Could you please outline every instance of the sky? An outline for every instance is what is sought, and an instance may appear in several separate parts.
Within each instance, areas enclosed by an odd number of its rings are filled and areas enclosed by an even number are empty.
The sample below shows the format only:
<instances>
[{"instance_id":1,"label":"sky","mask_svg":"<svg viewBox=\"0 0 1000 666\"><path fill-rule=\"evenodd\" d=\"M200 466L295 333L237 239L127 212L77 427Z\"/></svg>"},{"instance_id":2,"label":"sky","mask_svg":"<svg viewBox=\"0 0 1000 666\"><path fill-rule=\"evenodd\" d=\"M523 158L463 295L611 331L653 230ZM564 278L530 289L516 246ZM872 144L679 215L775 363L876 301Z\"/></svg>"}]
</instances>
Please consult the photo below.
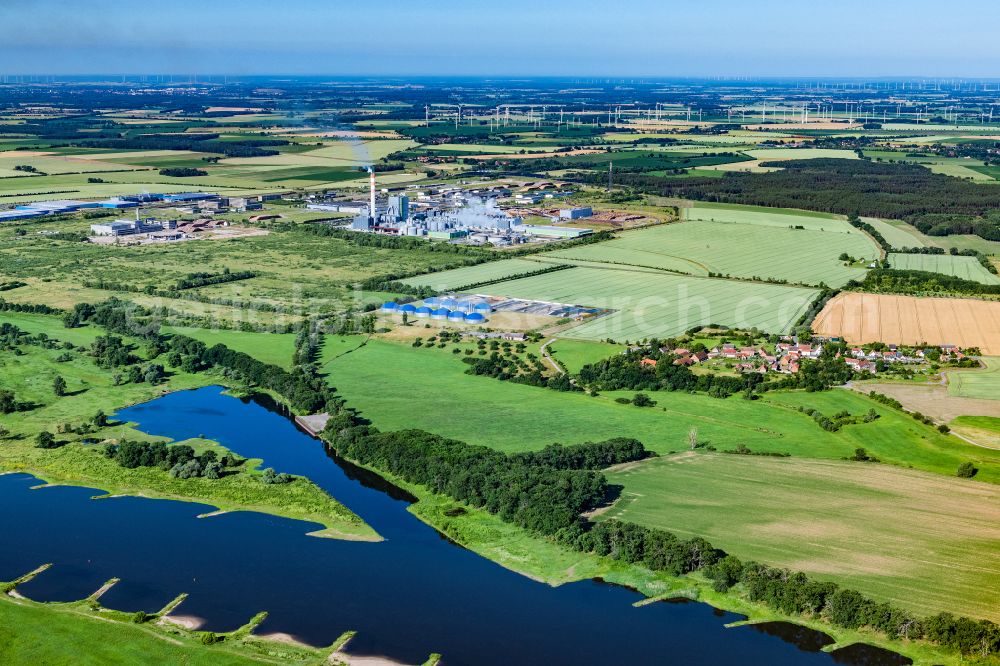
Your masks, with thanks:
<instances>
[{"instance_id":1,"label":"sky","mask_svg":"<svg viewBox=\"0 0 1000 666\"><path fill-rule=\"evenodd\" d=\"M473 0L43 0L0 0L0 74L286 74L412 76L461 76L698 77L727 76L854 77L901 76L1000 78L1000 3L995 0L795 0L511 0L484 2Z\"/></svg>"}]
</instances>

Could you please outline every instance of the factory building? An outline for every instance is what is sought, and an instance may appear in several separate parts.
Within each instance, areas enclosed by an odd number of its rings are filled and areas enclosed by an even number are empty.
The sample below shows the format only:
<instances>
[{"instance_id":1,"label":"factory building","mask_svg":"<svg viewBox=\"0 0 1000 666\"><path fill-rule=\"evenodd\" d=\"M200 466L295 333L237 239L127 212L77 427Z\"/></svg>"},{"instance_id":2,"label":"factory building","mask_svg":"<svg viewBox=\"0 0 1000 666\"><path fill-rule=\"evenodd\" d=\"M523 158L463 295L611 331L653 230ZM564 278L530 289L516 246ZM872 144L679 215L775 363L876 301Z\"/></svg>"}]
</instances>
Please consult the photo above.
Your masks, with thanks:
<instances>
[{"instance_id":1,"label":"factory building","mask_svg":"<svg viewBox=\"0 0 1000 666\"><path fill-rule=\"evenodd\" d=\"M117 220L112 222L100 223L90 225L91 231L95 236L121 236L157 232L161 231L165 228L163 223L153 218L148 218L141 220ZM176 222L171 220L167 224L168 228L176 229Z\"/></svg>"},{"instance_id":2,"label":"factory building","mask_svg":"<svg viewBox=\"0 0 1000 666\"><path fill-rule=\"evenodd\" d=\"M592 234L593 230L589 229L549 226L537 226L525 225L523 229L525 233L531 236L558 238L576 238Z\"/></svg>"},{"instance_id":3,"label":"factory building","mask_svg":"<svg viewBox=\"0 0 1000 666\"><path fill-rule=\"evenodd\" d=\"M593 212L591 207L574 207L576 208L560 209L558 215L562 219L571 219L569 220L587 218L592 216Z\"/></svg>"}]
</instances>

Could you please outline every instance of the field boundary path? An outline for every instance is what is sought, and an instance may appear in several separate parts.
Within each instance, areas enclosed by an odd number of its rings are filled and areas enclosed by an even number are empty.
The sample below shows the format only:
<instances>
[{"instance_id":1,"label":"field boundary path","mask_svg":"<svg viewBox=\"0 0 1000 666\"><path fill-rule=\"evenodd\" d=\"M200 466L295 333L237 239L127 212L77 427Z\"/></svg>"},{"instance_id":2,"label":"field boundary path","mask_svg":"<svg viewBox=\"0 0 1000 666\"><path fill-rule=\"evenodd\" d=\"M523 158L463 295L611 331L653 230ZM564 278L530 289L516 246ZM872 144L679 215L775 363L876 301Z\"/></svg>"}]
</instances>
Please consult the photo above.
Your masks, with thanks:
<instances>
[{"instance_id":1,"label":"field boundary path","mask_svg":"<svg viewBox=\"0 0 1000 666\"><path fill-rule=\"evenodd\" d=\"M547 347L552 343L558 340L558 337L553 337L545 342L540 348L539 350L543 357L553 368L560 375L567 373L562 367L549 353Z\"/></svg>"}]
</instances>

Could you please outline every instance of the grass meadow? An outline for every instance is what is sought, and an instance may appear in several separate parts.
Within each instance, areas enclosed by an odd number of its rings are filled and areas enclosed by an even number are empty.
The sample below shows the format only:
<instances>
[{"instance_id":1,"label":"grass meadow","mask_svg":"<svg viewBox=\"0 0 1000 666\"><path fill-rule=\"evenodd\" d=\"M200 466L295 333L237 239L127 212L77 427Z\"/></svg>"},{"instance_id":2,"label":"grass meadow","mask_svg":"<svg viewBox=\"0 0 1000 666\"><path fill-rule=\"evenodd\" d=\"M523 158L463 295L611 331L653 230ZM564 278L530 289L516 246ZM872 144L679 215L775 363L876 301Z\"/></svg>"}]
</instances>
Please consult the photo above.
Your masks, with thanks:
<instances>
[{"instance_id":1,"label":"grass meadow","mask_svg":"<svg viewBox=\"0 0 1000 666\"><path fill-rule=\"evenodd\" d=\"M1000 579L1000 493L997 486L883 465L829 460L780 459L720 454L685 453L619 466L608 473L609 481L625 486L621 499L602 517L623 519L688 535L698 535L745 560L752 559L797 570L872 594L921 614L932 614L944 610L997 621L1000 617L995 595Z\"/></svg>"},{"instance_id":2,"label":"grass meadow","mask_svg":"<svg viewBox=\"0 0 1000 666\"><path fill-rule=\"evenodd\" d=\"M649 449L662 453L686 449L690 430L697 427L699 439L720 449L731 449L742 443L755 451L786 452L796 457L839 459L850 456L861 446L887 463L952 475L962 461L974 461L980 469L979 479L1000 483L1000 451L985 450L944 434L854 392L838 390L816 393L772 393L755 402L736 397L721 399L683 393L658 392L651 396L659 403L651 409L616 403L615 397L632 397L632 392L608 392L595 397L580 393L566 393L464 374L466 366L452 350L476 347L471 343L448 344L445 348L414 348L404 343L353 336L326 336L320 363L329 383L355 408L378 427L387 430L416 428L509 452L538 449L555 442L570 444L622 436L639 438ZM847 426L838 432L826 432L809 417L797 411L798 406L811 407L831 416L844 409L859 416L874 408L881 418L871 423ZM576 366L604 354L604 350L583 352L576 350ZM560 339L553 343L556 358L560 358L559 345L567 341Z\"/></svg>"}]
</instances>

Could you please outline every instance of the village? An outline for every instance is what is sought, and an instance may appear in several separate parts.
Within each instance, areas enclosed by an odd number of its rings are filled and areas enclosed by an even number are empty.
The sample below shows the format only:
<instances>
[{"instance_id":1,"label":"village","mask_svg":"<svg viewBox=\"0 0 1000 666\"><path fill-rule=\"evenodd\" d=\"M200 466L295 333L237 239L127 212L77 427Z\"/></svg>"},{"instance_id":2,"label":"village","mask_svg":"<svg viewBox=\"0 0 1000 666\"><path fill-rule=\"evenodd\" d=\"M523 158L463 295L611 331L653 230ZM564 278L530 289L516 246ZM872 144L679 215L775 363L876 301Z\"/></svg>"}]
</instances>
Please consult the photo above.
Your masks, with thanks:
<instances>
[{"instance_id":1,"label":"village","mask_svg":"<svg viewBox=\"0 0 1000 666\"><path fill-rule=\"evenodd\" d=\"M659 353L671 355L673 365L689 367L698 366L707 370L728 370L743 374L756 373L763 375L770 373L793 374L799 371L802 361L820 359L825 345L818 339L813 343L803 343L790 336L785 336L773 345L738 346L728 342L709 348L701 343L673 348L660 346ZM932 370L931 364L943 365L975 362L967 353L954 345L911 347L875 344L849 348L845 354L838 351L834 357L843 357L846 364L856 373L898 373L911 375L918 371ZM659 361L645 357L640 364L655 368ZM972 353L978 350L965 350Z\"/></svg>"}]
</instances>

